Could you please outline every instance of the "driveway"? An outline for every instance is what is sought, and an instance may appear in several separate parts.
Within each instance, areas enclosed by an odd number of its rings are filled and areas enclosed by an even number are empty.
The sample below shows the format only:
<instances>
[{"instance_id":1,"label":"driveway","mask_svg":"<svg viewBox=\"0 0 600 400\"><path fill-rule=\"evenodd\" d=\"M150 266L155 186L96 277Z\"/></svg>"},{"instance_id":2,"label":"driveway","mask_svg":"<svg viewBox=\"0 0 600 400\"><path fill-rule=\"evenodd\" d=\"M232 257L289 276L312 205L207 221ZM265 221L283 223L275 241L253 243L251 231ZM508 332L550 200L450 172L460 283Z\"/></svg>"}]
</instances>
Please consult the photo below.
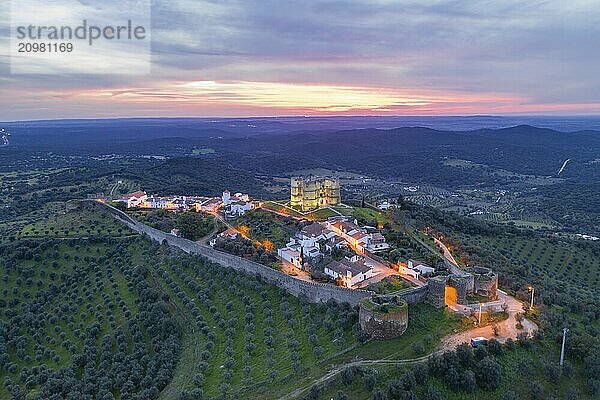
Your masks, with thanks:
<instances>
[{"instance_id":1,"label":"driveway","mask_svg":"<svg viewBox=\"0 0 600 400\"><path fill-rule=\"evenodd\" d=\"M519 333L526 332L531 338L537 329L537 325L533 322L525 318L521 322L523 329L517 329L517 324L516 315L524 311L522 303L516 299L499 290L498 294L501 301L508 305L508 318L505 320L496 324L498 328L498 336L494 335L493 329L493 325L490 325L451 335L443 339L440 345L440 349L452 350L458 345L465 342L469 343L472 338L479 337L484 337L488 339L494 338L503 344L509 338L516 339Z\"/></svg>"},{"instance_id":2,"label":"driveway","mask_svg":"<svg viewBox=\"0 0 600 400\"><path fill-rule=\"evenodd\" d=\"M354 286L354 288L363 288L373 283L377 283L387 277L392 276L401 276L404 278L399 272L389 267L385 264L365 255L365 261L373 266L373 275L370 279L365 280Z\"/></svg>"},{"instance_id":3,"label":"driveway","mask_svg":"<svg viewBox=\"0 0 600 400\"><path fill-rule=\"evenodd\" d=\"M289 262L278 257L282 264L282 272L283 272L297 279L310 282L314 282L311 278L309 273L300 269L294 265Z\"/></svg>"}]
</instances>

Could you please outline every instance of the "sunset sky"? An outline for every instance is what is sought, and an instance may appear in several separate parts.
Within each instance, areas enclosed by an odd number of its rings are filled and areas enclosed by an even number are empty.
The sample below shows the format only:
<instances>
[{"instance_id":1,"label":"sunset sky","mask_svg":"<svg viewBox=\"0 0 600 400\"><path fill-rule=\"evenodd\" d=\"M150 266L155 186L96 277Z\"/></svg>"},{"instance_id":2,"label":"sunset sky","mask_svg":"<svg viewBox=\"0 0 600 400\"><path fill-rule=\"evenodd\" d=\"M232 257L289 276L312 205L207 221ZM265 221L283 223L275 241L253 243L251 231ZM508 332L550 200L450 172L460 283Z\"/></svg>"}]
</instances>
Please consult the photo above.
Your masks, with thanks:
<instances>
[{"instance_id":1,"label":"sunset sky","mask_svg":"<svg viewBox=\"0 0 600 400\"><path fill-rule=\"evenodd\" d=\"M213 0L153 0L152 5L152 62L150 74L114 75L75 74L51 75L11 75L9 53L10 19L8 2L2 0L0 8L0 120L88 117L171 116L366 115L554 114L559 115L600 114L600 8L591 1L399 1L385 0L357 1ZM85 6L93 5L94 0L79 0Z\"/></svg>"}]
</instances>

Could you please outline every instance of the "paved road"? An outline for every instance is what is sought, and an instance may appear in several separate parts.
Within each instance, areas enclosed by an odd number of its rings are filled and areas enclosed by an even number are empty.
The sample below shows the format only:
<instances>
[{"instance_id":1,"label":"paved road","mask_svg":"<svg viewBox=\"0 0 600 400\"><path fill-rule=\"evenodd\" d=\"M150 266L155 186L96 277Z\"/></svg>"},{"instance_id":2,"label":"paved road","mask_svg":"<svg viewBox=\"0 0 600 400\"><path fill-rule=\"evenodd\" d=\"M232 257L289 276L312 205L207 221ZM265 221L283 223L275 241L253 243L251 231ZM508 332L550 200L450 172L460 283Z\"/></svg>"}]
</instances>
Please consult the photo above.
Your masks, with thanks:
<instances>
[{"instance_id":1,"label":"paved road","mask_svg":"<svg viewBox=\"0 0 600 400\"><path fill-rule=\"evenodd\" d=\"M432 236L435 242L442 250L445 258L452 263L458 266L458 264L448 249L441 241L436 238Z\"/></svg>"},{"instance_id":2,"label":"paved road","mask_svg":"<svg viewBox=\"0 0 600 400\"><path fill-rule=\"evenodd\" d=\"M361 282L357 285L354 286L357 288L363 288L367 286L372 283L376 283L380 281L389 276L400 276L401 274L397 271L391 268L387 265L372 258L365 255L364 257L366 262L373 265L373 272L374 276L366 280Z\"/></svg>"}]
</instances>

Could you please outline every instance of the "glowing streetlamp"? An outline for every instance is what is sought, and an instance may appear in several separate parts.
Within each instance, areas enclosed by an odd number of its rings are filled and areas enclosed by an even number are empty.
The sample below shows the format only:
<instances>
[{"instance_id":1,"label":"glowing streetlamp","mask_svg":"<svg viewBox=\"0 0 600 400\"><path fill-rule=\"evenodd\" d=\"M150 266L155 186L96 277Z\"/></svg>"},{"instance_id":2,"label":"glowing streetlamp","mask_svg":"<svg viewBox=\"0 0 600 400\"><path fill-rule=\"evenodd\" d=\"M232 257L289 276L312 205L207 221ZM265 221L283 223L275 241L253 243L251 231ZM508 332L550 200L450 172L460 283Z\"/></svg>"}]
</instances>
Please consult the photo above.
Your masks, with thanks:
<instances>
[{"instance_id":1,"label":"glowing streetlamp","mask_svg":"<svg viewBox=\"0 0 600 400\"><path fill-rule=\"evenodd\" d=\"M535 288L533 286L529 286L528 289L531 293L531 295L530 308L533 309L534 305L534 296Z\"/></svg>"}]
</instances>

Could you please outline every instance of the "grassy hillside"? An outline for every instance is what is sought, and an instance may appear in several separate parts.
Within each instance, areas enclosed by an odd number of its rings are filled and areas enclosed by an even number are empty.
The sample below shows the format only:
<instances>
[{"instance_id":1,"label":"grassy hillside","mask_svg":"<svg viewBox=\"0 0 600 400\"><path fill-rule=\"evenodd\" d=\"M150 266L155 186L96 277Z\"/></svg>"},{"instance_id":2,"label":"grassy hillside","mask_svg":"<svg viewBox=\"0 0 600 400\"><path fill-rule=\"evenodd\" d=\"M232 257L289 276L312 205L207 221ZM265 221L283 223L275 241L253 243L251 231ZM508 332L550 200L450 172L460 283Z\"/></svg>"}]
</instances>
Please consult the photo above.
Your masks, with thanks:
<instances>
[{"instance_id":1,"label":"grassy hillside","mask_svg":"<svg viewBox=\"0 0 600 400\"><path fill-rule=\"evenodd\" d=\"M250 277L137 237L123 237L124 232L110 228L109 220L96 227L104 236L90 237L88 225L75 221L102 221L102 215L89 210L75 210L70 213L34 223L23 231L49 233L44 240L22 240L0 246L0 353L0 398L81 398L83 392L101 398L156 398L159 394L164 399L232 396L237 399L239 392L252 399L256 391L284 393L289 384L313 369L318 361L356 343L352 328L357 318L356 311L333 303L315 306L293 297L254 277ZM88 239L74 239L75 234ZM63 238L65 228L70 233ZM52 238L51 232L60 233Z\"/></svg>"}]
</instances>

